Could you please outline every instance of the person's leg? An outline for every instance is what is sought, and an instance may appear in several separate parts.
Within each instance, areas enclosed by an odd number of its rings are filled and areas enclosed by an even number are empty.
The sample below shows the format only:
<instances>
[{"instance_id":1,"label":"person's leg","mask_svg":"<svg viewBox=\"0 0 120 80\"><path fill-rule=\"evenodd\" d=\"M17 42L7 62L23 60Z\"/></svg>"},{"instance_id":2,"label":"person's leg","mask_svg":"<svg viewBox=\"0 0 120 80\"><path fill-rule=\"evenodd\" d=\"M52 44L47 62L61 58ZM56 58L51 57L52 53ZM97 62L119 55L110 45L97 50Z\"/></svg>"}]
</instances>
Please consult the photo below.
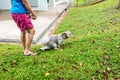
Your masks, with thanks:
<instances>
[{"instance_id":1,"label":"person's leg","mask_svg":"<svg viewBox=\"0 0 120 80\"><path fill-rule=\"evenodd\" d=\"M22 51L25 51L26 39L26 32L25 31L21 31L21 35L20 36L21 42L23 46L24 50Z\"/></svg>"},{"instance_id":2,"label":"person's leg","mask_svg":"<svg viewBox=\"0 0 120 80\"><path fill-rule=\"evenodd\" d=\"M12 13L11 15L13 19L21 31L21 35L20 36L21 42L23 46L24 50L23 48L24 54L32 54L29 49L31 45L35 31L35 30L31 21L28 15L26 14L14 14ZM28 30L28 36L27 34L26 30L27 32Z\"/></svg>"},{"instance_id":3,"label":"person's leg","mask_svg":"<svg viewBox=\"0 0 120 80\"><path fill-rule=\"evenodd\" d=\"M26 38L25 51L26 54L30 54L30 47L35 33L35 29L33 27L32 29L28 29L28 36L27 34Z\"/></svg>"}]
</instances>

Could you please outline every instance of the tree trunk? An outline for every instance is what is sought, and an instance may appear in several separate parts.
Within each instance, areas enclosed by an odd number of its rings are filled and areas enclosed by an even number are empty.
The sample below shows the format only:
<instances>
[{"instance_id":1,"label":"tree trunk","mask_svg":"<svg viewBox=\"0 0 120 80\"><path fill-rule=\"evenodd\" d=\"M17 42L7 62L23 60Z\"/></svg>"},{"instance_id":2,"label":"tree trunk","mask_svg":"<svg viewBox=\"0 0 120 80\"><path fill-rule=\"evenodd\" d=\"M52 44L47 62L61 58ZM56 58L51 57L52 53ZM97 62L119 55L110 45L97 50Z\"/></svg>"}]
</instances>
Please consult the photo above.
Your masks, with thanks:
<instances>
[{"instance_id":1,"label":"tree trunk","mask_svg":"<svg viewBox=\"0 0 120 80\"><path fill-rule=\"evenodd\" d=\"M120 8L120 0L119 0L118 7L116 8Z\"/></svg>"}]
</instances>

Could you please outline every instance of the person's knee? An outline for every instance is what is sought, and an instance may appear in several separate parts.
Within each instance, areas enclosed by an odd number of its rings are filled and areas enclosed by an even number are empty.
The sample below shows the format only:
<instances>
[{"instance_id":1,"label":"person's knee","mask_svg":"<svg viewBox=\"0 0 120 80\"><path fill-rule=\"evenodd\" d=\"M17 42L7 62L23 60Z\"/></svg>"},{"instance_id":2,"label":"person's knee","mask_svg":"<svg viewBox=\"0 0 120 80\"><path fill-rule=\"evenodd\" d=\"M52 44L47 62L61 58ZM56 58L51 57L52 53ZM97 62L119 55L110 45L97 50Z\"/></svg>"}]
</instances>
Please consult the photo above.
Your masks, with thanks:
<instances>
[{"instance_id":1,"label":"person's knee","mask_svg":"<svg viewBox=\"0 0 120 80\"><path fill-rule=\"evenodd\" d=\"M32 32L34 35L35 33L35 29L33 27Z\"/></svg>"},{"instance_id":2,"label":"person's knee","mask_svg":"<svg viewBox=\"0 0 120 80\"><path fill-rule=\"evenodd\" d=\"M35 29L33 28L31 29L30 30L30 34L33 35L35 34Z\"/></svg>"},{"instance_id":3,"label":"person's knee","mask_svg":"<svg viewBox=\"0 0 120 80\"><path fill-rule=\"evenodd\" d=\"M21 36L25 36L26 34L26 32L25 31L21 31Z\"/></svg>"}]
</instances>

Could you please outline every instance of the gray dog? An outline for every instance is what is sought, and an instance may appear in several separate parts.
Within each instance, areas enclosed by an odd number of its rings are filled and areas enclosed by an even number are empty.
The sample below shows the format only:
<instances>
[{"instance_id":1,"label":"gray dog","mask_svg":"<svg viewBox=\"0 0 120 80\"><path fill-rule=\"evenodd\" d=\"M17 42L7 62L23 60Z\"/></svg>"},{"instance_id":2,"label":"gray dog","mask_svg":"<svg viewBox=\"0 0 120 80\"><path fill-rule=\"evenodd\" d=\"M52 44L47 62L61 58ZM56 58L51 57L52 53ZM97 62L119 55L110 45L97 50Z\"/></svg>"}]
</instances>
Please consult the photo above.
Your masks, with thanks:
<instances>
[{"instance_id":1,"label":"gray dog","mask_svg":"<svg viewBox=\"0 0 120 80\"><path fill-rule=\"evenodd\" d=\"M55 49L56 49L60 48L61 41L62 42L66 39L70 37L71 37L71 32L69 31L65 31L67 32L64 32L60 34L52 35L48 37L48 41L47 41L43 43L41 43L43 47L39 49L43 51L54 48Z\"/></svg>"}]
</instances>

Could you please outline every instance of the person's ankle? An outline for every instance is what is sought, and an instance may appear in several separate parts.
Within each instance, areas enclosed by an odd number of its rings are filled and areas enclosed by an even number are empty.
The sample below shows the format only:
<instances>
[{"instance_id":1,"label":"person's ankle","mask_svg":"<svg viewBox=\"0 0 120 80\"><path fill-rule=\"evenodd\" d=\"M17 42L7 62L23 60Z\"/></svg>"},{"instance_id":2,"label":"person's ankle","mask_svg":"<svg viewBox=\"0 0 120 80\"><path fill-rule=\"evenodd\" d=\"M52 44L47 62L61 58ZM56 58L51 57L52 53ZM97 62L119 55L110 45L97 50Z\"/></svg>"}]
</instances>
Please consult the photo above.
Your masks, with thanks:
<instances>
[{"instance_id":1,"label":"person's ankle","mask_svg":"<svg viewBox=\"0 0 120 80\"><path fill-rule=\"evenodd\" d=\"M24 53L29 53L29 50L24 50Z\"/></svg>"}]
</instances>

